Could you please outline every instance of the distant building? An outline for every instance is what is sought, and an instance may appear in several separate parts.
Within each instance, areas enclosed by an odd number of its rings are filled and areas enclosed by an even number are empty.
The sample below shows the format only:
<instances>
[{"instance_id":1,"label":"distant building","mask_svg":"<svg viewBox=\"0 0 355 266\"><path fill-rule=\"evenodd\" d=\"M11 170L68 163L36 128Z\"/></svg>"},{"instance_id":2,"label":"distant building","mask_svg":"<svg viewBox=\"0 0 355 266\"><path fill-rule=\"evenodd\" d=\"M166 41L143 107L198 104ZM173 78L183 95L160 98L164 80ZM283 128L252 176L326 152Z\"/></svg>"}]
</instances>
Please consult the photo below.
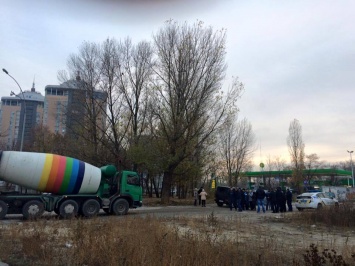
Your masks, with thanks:
<instances>
[{"instance_id":1,"label":"distant building","mask_svg":"<svg viewBox=\"0 0 355 266\"><path fill-rule=\"evenodd\" d=\"M23 147L32 141L33 128L37 125L42 124L48 128L50 132L64 135L69 134L74 135L78 132L82 132L82 129L93 123L88 123L88 117L94 119L99 126L104 128L105 124L105 116L107 93L89 88L86 83L77 76L75 80L70 80L59 85L47 85L45 88L45 97L40 93L35 91L34 82L31 91L25 91L17 95L1 97L0 124L0 149L20 149L24 116L25 120Z\"/></svg>"},{"instance_id":2,"label":"distant building","mask_svg":"<svg viewBox=\"0 0 355 266\"><path fill-rule=\"evenodd\" d=\"M14 96L7 96L1 97L0 124L0 144L2 149L19 149L21 144L22 131L24 128L24 133L23 146L31 141L32 141L33 128L37 125L41 124L43 119L44 97L41 93L35 91L35 85L34 82L30 91L25 91L16 95L10 94ZM25 124L23 122L25 118Z\"/></svg>"},{"instance_id":3,"label":"distant building","mask_svg":"<svg viewBox=\"0 0 355 266\"><path fill-rule=\"evenodd\" d=\"M105 92L88 88L87 84L77 76L75 80L70 80L59 85L47 85L45 88L45 100L44 109L43 124L47 126L51 132L62 134L74 134L79 131L87 125L88 113L90 112L94 114L97 123L99 123L103 128L105 124L105 119L102 110L106 110L106 105L107 93Z\"/></svg>"}]
</instances>

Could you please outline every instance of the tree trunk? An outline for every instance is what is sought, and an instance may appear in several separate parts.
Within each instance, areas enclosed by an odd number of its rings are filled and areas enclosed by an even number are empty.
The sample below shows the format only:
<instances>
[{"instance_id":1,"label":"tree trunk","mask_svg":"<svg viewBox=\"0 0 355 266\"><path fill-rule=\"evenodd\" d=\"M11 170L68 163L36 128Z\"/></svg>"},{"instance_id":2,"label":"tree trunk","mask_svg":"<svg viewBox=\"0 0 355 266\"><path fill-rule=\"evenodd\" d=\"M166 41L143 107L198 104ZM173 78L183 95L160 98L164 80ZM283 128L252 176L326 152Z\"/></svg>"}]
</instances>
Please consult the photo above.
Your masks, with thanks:
<instances>
[{"instance_id":1,"label":"tree trunk","mask_svg":"<svg viewBox=\"0 0 355 266\"><path fill-rule=\"evenodd\" d=\"M151 180L154 190L156 197L157 198L161 197L160 196L159 190L156 184L155 179L156 178L152 178Z\"/></svg>"},{"instance_id":2,"label":"tree trunk","mask_svg":"<svg viewBox=\"0 0 355 266\"><path fill-rule=\"evenodd\" d=\"M150 183L150 179L151 179L149 174L147 174L147 176L145 180L145 183L147 194L150 196L148 197L152 197L152 187L150 185L151 181Z\"/></svg>"},{"instance_id":3,"label":"tree trunk","mask_svg":"<svg viewBox=\"0 0 355 266\"><path fill-rule=\"evenodd\" d=\"M164 176L162 184L161 202L162 204L166 204L169 203L170 199L171 191L172 180L173 176L173 171L171 170L167 170L169 171L164 172Z\"/></svg>"}]
</instances>

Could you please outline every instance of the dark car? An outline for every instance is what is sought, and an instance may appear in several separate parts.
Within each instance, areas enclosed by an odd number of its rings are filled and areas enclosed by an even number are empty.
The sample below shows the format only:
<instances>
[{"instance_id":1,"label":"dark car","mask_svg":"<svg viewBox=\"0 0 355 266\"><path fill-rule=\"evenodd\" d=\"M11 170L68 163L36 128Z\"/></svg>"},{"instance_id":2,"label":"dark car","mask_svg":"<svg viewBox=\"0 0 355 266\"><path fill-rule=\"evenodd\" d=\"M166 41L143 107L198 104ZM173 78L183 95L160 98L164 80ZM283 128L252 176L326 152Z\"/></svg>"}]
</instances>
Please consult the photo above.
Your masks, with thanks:
<instances>
[{"instance_id":1,"label":"dark car","mask_svg":"<svg viewBox=\"0 0 355 266\"><path fill-rule=\"evenodd\" d=\"M217 205L221 207L225 204L228 206L229 206L229 194L230 188L227 186L219 186L216 188L215 197L215 201L217 204Z\"/></svg>"}]
</instances>

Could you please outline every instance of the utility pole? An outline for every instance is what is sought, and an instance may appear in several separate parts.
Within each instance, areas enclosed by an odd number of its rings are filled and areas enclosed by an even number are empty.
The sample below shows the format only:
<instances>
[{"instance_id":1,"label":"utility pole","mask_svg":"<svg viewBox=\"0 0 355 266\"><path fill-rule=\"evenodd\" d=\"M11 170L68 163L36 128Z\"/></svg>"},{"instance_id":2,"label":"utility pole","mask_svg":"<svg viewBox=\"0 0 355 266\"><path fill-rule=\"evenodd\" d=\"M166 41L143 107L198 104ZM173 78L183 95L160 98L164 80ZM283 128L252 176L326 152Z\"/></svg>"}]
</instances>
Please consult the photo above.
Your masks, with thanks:
<instances>
[{"instance_id":1,"label":"utility pole","mask_svg":"<svg viewBox=\"0 0 355 266\"><path fill-rule=\"evenodd\" d=\"M5 73L13 79L16 83L20 89L20 90L22 97L16 96L23 100L24 114L22 126L21 138L20 147L20 149L21 153L23 149L24 135L25 130L26 114L26 104L25 97L23 91L21 87L14 77L11 76L6 69L2 68L3 72ZM13 92L11 92L10 96L17 95ZM22 110L22 107L21 108Z\"/></svg>"},{"instance_id":2,"label":"utility pole","mask_svg":"<svg viewBox=\"0 0 355 266\"><path fill-rule=\"evenodd\" d=\"M352 155L353 151L348 151L350 150L346 151L350 154L350 160L352 172L352 185L353 189L355 184L354 183L354 173L353 168Z\"/></svg>"}]
</instances>

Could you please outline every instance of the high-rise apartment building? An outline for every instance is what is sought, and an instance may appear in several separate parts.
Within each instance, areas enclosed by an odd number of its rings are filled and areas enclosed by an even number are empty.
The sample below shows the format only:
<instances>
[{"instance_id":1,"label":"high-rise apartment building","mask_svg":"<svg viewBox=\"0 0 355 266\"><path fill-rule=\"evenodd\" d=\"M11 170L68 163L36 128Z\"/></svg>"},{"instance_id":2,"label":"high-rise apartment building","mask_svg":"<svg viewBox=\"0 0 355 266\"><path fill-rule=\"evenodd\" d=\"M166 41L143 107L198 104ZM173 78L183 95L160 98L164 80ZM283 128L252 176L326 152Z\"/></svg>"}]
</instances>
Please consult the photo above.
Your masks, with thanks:
<instances>
[{"instance_id":1,"label":"high-rise apartment building","mask_svg":"<svg viewBox=\"0 0 355 266\"><path fill-rule=\"evenodd\" d=\"M2 149L19 149L22 141L24 146L32 140L34 126L41 124L43 119L44 97L41 93L35 91L34 82L31 90L18 94L10 93L14 96L7 96L1 97L0 124L0 144ZM22 137L22 131L23 133L23 140Z\"/></svg>"},{"instance_id":2,"label":"high-rise apartment building","mask_svg":"<svg viewBox=\"0 0 355 266\"><path fill-rule=\"evenodd\" d=\"M100 127L104 128L105 122L104 110L106 109L107 92L95 90L88 90L86 83L77 76L75 80L70 80L59 85L47 85L45 88L45 97L40 93L35 91L34 84L30 91L25 91L21 94L1 97L0 124L0 149L19 149L22 139L22 130L24 127L24 132L23 145L25 150L25 144L31 142L34 133L33 129L38 125L42 124L48 128L50 132L62 134L75 134L75 130L80 130L88 125L88 113L94 114L96 122Z\"/></svg>"},{"instance_id":3,"label":"high-rise apartment building","mask_svg":"<svg viewBox=\"0 0 355 266\"><path fill-rule=\"evenodd\" d=\"M103 129L105 122L103 110L105 110L106 106L107 93L102 91L94 90L89 90L86 83L77 76L75 80L70 80L59 85L47 85L45 88L45 98L44 109L43 124L48 127L51 132L62 134L74 134L74 131L82 128L86 126L89 112L93 113L93 108L96 118L96 123L99 123Z\"/></svg>"}]
</instances>

